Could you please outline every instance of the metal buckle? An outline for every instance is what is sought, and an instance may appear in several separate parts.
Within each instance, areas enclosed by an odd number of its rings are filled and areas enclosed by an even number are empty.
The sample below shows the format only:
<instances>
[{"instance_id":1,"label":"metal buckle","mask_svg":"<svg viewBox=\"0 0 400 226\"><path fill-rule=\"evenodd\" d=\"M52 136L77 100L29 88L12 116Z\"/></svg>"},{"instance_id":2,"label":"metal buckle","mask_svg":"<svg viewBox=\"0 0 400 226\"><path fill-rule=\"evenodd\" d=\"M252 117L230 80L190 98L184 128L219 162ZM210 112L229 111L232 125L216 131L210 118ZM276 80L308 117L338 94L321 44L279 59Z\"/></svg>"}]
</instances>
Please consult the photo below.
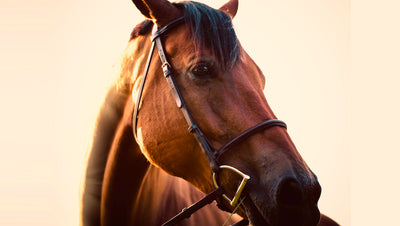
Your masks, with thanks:
<instances>
[{"instance_id":1,"label":"metal buckle","mask_svg":"<svg viewBox=\"0 0 400 226\"><path fill-rule=\"evenodd\" d=\"M238 202L242 192L247 182L250 178L250 177L239 170L231 166L227 165L222 165L218 168L227 169L228 169L238 174L242 177L242 180L239 186L236 191L235 196L231 200L227 195L223 194L223 197L229 202L232 207L235 207ZM216 174L214 171L213 176L213 182L215 187L218 188L219 186L217 182Z\"/></svg>"}]
</instances>

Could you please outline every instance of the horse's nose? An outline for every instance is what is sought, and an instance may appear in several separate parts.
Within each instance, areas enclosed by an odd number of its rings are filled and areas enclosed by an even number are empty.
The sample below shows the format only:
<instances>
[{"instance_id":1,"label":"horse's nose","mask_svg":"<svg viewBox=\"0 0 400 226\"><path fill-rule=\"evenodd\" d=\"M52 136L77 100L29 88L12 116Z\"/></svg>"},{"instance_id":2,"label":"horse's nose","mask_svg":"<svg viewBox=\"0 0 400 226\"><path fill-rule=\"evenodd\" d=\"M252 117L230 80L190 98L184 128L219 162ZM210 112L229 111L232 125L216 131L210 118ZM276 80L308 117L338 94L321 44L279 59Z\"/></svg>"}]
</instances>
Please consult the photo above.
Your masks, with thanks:
<instances>
[{"instance_id":1,"label":"horse's nose","mask_svg":"<svg viewBox=\"0 0 400 226\"><path fill-rule=\"evenodd\" d=\"M304 194L303 189L301 185L298 181L298 180L292 177L287 177L283 179L280 182L276 191L276 197L275 195L276 202L278 206L285 207L298 207L302 205L304 200Z\"/></svg>"},{"instance_id":2,"label":"horse's nose","mask_svg":"<svg viewBox=\"0 0 400 226\"><path fill-rule=\"evenodd\" d=\"M282 207L298 207L306 203L310 202L316 204L320 198L321 192L321 187L317 180L311 185L304 187L301 184L296 178L292 177L284 177L280 182L276 191L275 195L275 199L277 204Z\"/></svg>"},{"instance_id":3,"label":"horse's nose","mask_svg":"<svg viewBox=\"0 0 400 226\"><path fill-rule=\"evenodd\" d=\"M278 184L275 195L275 199L277 206L279 212L277 221L279 226L308 225L306 226L317 225L320 218L320 214L317 205L317 203L321 193L321 188L318 181L314 181L310 184L303 184L299 182L294 176L289 176L282 179Z\"/></svg>"}]
</instances>

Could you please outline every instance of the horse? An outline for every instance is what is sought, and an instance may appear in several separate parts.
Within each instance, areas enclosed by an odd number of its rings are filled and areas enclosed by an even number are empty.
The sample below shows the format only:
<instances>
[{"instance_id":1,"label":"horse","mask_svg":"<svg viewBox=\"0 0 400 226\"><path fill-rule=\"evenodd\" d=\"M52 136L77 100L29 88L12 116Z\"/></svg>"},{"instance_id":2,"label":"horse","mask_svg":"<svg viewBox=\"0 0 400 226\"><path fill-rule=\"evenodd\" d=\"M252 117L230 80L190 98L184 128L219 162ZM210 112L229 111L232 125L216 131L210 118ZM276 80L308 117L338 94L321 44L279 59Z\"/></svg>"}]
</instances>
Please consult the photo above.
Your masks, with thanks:
<instances>
[{"instance_id":1,"label":"horse","mask_svg":"<svg viewBox=\"0 0 400 226\"><path fill-rule=\"evenodd\" d=\"M238 0L230 0L217 10L201 3L188 1L171 3L166 0L133 0L134 4L146 19L133 29L128 45L123 53L118 80L109 90L98 115L86 171L81 211L81 225L161 225L170 219L183 208L198 200L206 200L205 204L196 204L184 209L183 213L194 206L205 206L187 219L180 221L179 225L219 225L237 222L241 225L339 225L330 218L320 213L317 204L322 191L317 178L304 161L286 131L286 124L275 117L263 93L265 78L260 69L240 45L231 22L238 9ZM216 200L217 205L205 205Z\"/></svg>"}]
</instances>

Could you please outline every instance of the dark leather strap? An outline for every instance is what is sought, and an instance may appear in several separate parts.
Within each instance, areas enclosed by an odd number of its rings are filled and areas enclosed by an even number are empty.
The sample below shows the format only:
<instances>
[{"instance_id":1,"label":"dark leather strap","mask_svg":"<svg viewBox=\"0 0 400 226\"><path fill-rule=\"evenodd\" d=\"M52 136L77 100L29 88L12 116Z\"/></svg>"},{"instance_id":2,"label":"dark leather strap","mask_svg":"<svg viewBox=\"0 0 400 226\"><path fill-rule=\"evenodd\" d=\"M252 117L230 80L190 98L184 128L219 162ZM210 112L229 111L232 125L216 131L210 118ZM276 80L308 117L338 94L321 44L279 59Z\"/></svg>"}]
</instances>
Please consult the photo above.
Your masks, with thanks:
<instances>
[{"instance_id":1,"label":"dark leather strap","mask_svg":"<svg viewBox=\"0 0 400 226\"><path fill-rule=\"evenodd\" d=\"M158 37L175 27L179 25L184 22L185 18L186 17L181 17L172 21L166 25L160 28L159 28L154 32L153 33L151 37L151 41L153 41Z\"/></svg>"},{"instance_id":2,"label":"dark leather strap","mask_svg":"<svg viewBox=\"0 0 400 226\"><path fill-rule=\"evenodd\" d=\"M140 104L143 91L145 82L148 74L148 69L149 71L151 61L155 46L155 43L153 42L150 50L149 53L146 64L144 74L143 72L143 77L141 81L137 95L132 121L133 131L135 139L137 139L137 118L140 107Z\"/></svg>"},{"instance_id":3,"label":"dark leather strap","mask_svg":"<svg viewBox=\"0 0 400 226\"><path fill-rule=\"evenodd\" d=\"M145 71L144 71L142 80L141 81L137 95L133 117L132 119L133 131L135 139L137 139L137 118L140 107L141 98L143 93L144 85L145 84L152 57L154 51L155 45L154 39L158 37L164 33L165 32L174 27L175 27L181 23L184 22L184 17L181 17L169 23L165 26L161 28L154 33L153 34L151 38L152 43L147 60L145 67Z\"/></svg>"},{"instance_id":4,"label":"dark leather strap","mask_svg":"<svg viewBox=\"0 0 400 226\"><path fill-rule=\"evenodd\" d=\"M223 194L223 189L220 187L208 194L199 201L192 205L188 207L183 209L181 212L162 225L163 226L170 226L175 225L179 222L187 218L188 218L195 212L206 205L209 204L215 200L215 199Z\"/></svg>"},{"instance_id":5,"label":"dark leather strap","mask_svg":"<svg viewBox=\"0 0 400 226\"><path fill-rule=\"evenodd\" d=\"M223 154L231 149L235 146L241 143L251 136L262 131L271 127L278 126L282 127L287 128L287 127L286 123L280 120L276 119L270 119L254 126L251 128L245 131L227 143L221 148L217 151L215 155L217 160Z\"/></svg>"},{"instance_id":6,"label":"dark leather strap","mask_svg":"<svg viewBox=\"0 0 400 226\"><path fill-rule=\"evenodd\" d=\"M191 117L189 112L180 93L172 72L172 68L168 62L161 40L160 35L159 35L154 39L161 59L164 76L167 80L172 92L176 103L178 107L181 111L188 125L188 130L193 134L201 148L204 153L208 159L211 168L214 172L218 172L219 168L214 154L215 150L211 143L208 140L200 129Z\"/></svg>"}]
</instances>

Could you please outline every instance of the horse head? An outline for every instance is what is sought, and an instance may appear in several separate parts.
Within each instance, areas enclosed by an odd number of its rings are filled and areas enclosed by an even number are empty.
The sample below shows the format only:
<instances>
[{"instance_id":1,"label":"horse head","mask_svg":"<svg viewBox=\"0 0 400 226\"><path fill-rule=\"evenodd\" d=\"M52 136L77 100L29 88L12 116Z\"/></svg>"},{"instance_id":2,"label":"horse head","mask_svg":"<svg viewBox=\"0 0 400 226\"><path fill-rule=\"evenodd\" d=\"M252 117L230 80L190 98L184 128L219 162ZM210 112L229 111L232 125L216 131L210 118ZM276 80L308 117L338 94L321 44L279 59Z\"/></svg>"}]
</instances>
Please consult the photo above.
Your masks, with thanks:
<instances>
[{"instance_id":1,"label":"horse head","mask_svg":"<svg viewBox=\"0 0 400 226\"><path fill-rule=\"evenodd\" d=\"M238 185L242 180L241 176L231 170L212 167L224 165L233 167L250 177L240 196L242 201L237 212L254 225L317 225L320 215L317 205L321 189L316 177L306 164L295 147L281 122L265 128L258 125L276 119L264 95L265 79L263 73L242 47L237 39L231 21L238 9L238 0L231 0L219 9L214 9L200 3L191 2L171 3L165 0L134 0L135 5L148 20L142 24L141 29L131 39L128 50L136 53L129 80L134 103L138 111L133 117L136 140L144 156L153 164L161 168L170 174L183 178L205 193L210 193L217 186L221 186L229 197L235 196ZM163 63L156 51L148 51L152 47L150 26L161 29L182 16L181 21L157 37L168 62L167 72L179 90L178 94L171 90L171 81L164 78ZM205 153L202 146L193 134L193 129L199 129L212 150L220 150L233 140L255 126L262 128L231 145L227 151L210 160ZM188 128L188 121L194 122L198 128ZM146 73L147 79L141 94L141 84ZM222 204L231 210L234 208L222 199ZM217 182L213 181L212 175L218 170ZM187 108L187 115L181 113L180 108Z\"/></svg>"}]
</instances>

